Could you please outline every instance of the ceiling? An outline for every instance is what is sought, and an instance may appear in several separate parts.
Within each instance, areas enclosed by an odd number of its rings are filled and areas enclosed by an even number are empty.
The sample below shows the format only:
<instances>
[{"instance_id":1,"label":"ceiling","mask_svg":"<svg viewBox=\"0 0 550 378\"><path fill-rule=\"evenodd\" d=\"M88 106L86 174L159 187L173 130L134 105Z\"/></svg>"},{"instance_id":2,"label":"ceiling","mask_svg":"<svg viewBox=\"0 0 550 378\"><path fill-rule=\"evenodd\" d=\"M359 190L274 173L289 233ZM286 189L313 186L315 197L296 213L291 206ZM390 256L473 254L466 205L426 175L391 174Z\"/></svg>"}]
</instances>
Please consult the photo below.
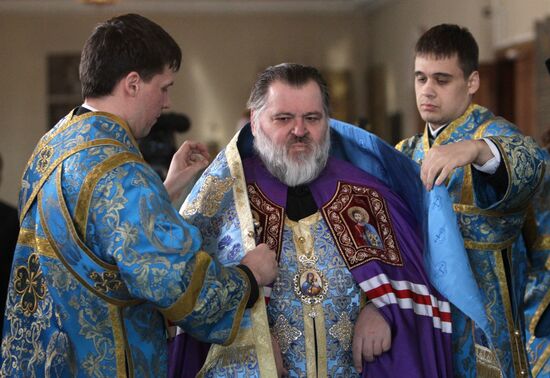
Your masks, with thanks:
<instances>
[{"instance_id":1,"label":"ceiling","mask_svg":"<svg viewBox=\"0 0 550 378\"><path fill-rule=\"evenodd\" d=\"M95 5L85 4L85 2L94 0L0 0L0 12L23 12L27 13L58 12L86 12L92 9L113 12L136 12L145 11L178 13L197 12L220 13L280 12L339 12L343 13L358 12L368 12L392 0L114 0L114 5ZM105 0L95 0L100 2Z\"/></svg>"}]
</instances>

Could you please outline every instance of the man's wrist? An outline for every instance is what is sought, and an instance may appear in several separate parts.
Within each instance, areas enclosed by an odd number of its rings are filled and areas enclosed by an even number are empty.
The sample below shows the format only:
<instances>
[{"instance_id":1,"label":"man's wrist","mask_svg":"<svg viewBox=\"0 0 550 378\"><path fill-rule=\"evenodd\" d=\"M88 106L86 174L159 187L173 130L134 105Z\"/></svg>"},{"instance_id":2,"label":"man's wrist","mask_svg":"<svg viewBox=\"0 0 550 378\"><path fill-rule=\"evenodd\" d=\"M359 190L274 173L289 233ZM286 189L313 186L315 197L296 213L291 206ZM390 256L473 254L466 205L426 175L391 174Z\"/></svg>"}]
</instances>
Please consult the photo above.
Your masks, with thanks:
<instances>
[{"instance_id":1,"label":"man's wrist","mask_svg":"<svg viewBox=\"0 0 550 378\"><path fill-rule=\"evenodd\" d=\"M248 278L250 285L250 293L246 308L250 308L253 307L257 300L259 296L259 286L256 279L249 267L243 264L240 264L236 266L236 267L244 272Z\"/></svg>"}]
</instances>

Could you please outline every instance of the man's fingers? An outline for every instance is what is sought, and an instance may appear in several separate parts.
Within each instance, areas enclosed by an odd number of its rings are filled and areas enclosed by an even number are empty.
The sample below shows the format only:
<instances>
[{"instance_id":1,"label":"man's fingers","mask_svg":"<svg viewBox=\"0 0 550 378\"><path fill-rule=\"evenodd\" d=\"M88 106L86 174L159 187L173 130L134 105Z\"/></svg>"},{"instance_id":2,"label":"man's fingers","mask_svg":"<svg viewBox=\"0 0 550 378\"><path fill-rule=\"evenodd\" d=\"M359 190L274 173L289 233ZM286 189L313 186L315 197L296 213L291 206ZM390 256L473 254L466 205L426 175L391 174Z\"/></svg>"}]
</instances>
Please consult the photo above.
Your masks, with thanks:
<instances>
[{"instance_id":1,"label":"man's fingers","mask_svg":"<svg viewBox=\"0 0 550 378\"><path fill-rule=\"evenodd\" d=\"M363 344L363 356L366 361L370 362L374 361L374 356L373 352L374 346L373 347L373 342L374 341L365 339L365 340Z\"/></svg>"},{"instance_id":2,"label":"man's fingers","mask_svg":"<svg viewBox=\"0 0 550 378\"><path fill-rule=\"evenodd\" d=\"M354 337L352 343L352 349L354 368L355 366L356 371L360 373L362 370L362 357L363 359L362 350L362 339L359 337Z\"/></svg>"},{"instance_id":3,"label":"man's fingers","mask_svg":"<svg viewBox=\"0 0 550 378\"><path fill-rule=\"evenodd\" d=\"M450 169L446 168L448 167L443 167L443 168L437 177L437 178L434 185L437 186L443 184L450 172Z\"/></svg>"}]
</instances>

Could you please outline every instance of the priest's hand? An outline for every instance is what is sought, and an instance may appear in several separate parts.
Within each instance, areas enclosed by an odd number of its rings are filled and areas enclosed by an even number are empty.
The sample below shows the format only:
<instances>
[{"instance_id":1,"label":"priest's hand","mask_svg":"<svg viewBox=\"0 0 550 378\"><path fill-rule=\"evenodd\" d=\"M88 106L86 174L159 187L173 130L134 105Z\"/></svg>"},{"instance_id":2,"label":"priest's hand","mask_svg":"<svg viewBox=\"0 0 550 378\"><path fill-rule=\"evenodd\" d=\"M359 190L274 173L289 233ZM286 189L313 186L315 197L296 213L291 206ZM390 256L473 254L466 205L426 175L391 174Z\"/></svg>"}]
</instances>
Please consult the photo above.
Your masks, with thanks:
<instances>
[{"instance_id":1,"label":"priest's hand","mask_svg":"<svg viewBox=\"0 0 550 378\"><path fill-rule=\"evenodd\" d=\"M361 311L355 323L352 347L354 365L358 373L362 372L363 364L363 359L369 362L373 361L375 357L389 350L391 346L391 330L389 325L385 319L380 313L374 304L368 303Z\"/></svg>"},{"instance_id":2,"label":"priest's hand","mask_svg":"<svg viewBox=\"0 0 550 378\"><path fill-rule=\"evenodd\" d=\"M171 162L164 184L172 202L178 200L184 189L191 181L196 174L208 166L210 157L207 149L204 144L192 141L185 141L176 152L173 156Z\"/></svg>"},{"instance_id":3,"label":"priest's hand","mask_svg":"<svg viewBox=\"0 0 550 378\"><path fill-rule=\"evenodd\" d=\"M455 168L462 167L473 163L477 165L482 166L494 156L489 146L482 138L478 140L464 140L444 145L434 145L428 151L422 163L421 172L421 179L427 190L431 190L435 186L442 185Z\"/></svg>"},{"instance_id":4,"label":"priest's hand","mask_svg":"<svg viewBox=\"0 0 550 378\"><path fill-rule=\"evenodd\" d=\"M259 286L266 286L274 281L278 273L278 266L275 252L269 248L266 244L262 243L252 250L248 251L240 263L246 265L252 272Z\"/></svg>"},{"instance_id":5,"label":"priest's hand","mask_svg":"<svg viewBox=\"0 0 550 378\"><path fill-rule=\"evenodd\" d=\"M284 377L288 377L288 372L285 368L283 362L282 354L277 340L272 334L271 336L272 346L276 365L277 373L278 378Z\"/></svg>"}]
</instances>

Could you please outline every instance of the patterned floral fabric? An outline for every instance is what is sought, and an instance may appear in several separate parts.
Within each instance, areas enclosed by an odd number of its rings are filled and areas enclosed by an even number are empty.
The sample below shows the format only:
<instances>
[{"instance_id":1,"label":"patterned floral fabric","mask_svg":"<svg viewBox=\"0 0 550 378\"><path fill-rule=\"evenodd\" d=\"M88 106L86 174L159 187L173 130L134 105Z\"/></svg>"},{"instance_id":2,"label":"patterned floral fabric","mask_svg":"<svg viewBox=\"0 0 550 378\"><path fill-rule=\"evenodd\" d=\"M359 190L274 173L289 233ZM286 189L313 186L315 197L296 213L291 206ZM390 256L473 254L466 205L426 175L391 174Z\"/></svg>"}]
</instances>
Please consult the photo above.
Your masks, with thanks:
<instances>
[{"instance_id":1,"label":"patterned floral fabric","mask_svg":"<svg viewBox=\"0 0 550 378\"><path fill-rule=\"evenodd\" d=\"M525 298L525 323L527 346L527 351L533 377L550 377L550 243L550 153L545 151L546 170L543 182L532 201L527 213L527 217L523 230L523 236L525 240L528 252L528 280Z\"/></svg>"},{"instance_id":2,"label":"patterned floral fabric","mask_svg":"<svg viewBox=\"0 0 550 378\"><path fill-rule=\"evenodd\" d=\"M331 119L331 157L324 172L315 182L327 179L330 183L309 185L320 212L294 223L285 217L286 187L269 175L253 175L259 165L254 163L250 126L245 126L216 158L197 183L181 209L181 214L201 230L205 250L215 253L222 264L231 265L242 258L241 251L252 249L257 242L264 242L278 252L281 263L279 277L272 288L264 288L269 304L258 301L250 311L246 310L236 342L226 347L212 346L199 377L255 377L276 375L271 342L270 329L279 342L293 376L354 376L350 346L354 323L366 293L400 331L395 335L393 351L366 368L373 376L390 376L394 374L411 377L450 376L450 305L431 285L424 269L433 277L453 277L455 270L467 269L471 275L450 200L445 188L439 186L430 192L423 191L416 164L371 134L350 125ZM460 274L460 284L455 280L452 285L470 308L482 313L476 306L477 285L471 286L466 274ZM370 223L376 231L380 244L371 243L352 225ZM426 249L422 250L422 233L427 231L420 224L432 229ZM433 254L433 268L422 265L422 253L428 254ZM186 349L172 351L175 358Z\"/></svg>"},{"instance_id":3,"label":"patterned floral fabric","mask_svg":"<svg viewBox=\"0 0 550 378\"><path fill-rule=\"evenodd\" d=\"M472 321L459 311L453 311L454 330L453 334L455 354L454 363L455 374L463 377L484 376L518 376L528 373L529 369L525 350L521 309L526 281L526 251L520 236L527 206L540 181L544 165L541 151L533 140L522 135L516 127L503 119L496 117L485 108L472 104L461 117L451 123L434 139L434 145L442 145L464 140L488 138L494 142L500 151L508 176L508 186L503 195L493 189L487 180L486 175L468 166L455 169L448 180L447 187L451 196L474 274L480 287L489 324L488 337L476 327L472 327ZM421 165L429 146L427 127L424 134L412 137L399 143L396 147Z\"/></svg>"},{"instance_id":4,"label":"patterned floral fabric","mask_svg":"<svg viewBox=\"0 0 550 378\"><path fill-rule=\"evenodd\" d=\"M234 268L223 268L200 249L201 239L197 229L185 222L171 205L163 184L153 170L145 163L127 126L123 121L110 114L95 112L74 117L70 114L43 137L30 159L23 178L19 204L22 225L14 260L5 316L0 377L88 377L165 376L167 369L165 317L187 329L197 338L219 343L229 342L234 338L248 298L249 282L244 273Z\"/></svg>"}]
</instances>

